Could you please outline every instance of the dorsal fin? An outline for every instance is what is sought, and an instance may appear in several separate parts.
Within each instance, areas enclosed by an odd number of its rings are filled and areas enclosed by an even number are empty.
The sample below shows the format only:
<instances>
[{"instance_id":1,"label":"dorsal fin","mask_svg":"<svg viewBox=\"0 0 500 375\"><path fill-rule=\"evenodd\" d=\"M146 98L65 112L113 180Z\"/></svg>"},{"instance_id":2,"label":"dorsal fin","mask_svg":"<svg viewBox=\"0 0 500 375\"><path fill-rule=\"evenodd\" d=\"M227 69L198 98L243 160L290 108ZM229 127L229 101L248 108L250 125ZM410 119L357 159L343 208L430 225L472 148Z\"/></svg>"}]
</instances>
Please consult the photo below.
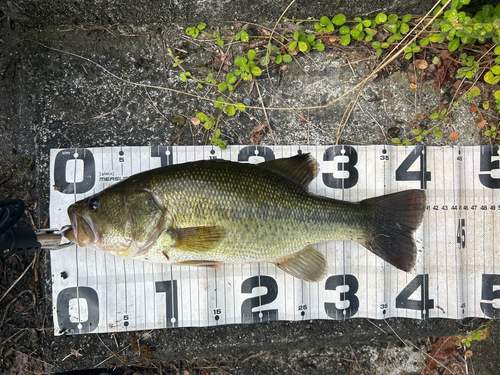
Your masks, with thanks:
<instances>
[{"instance_id":1,"label":"dorsal fin","mask_svg":"<svg viewBox=\"0 0 500 375\"><path fill-rule=\"evenodd\" d=\"M275 172L296 182L305 187L307 187L310 183L317 175L319 171L319 167L317 161L308 153L301 154L291 157L272 160L258 164L259 166Z\"/></svg>"}]
</instances>

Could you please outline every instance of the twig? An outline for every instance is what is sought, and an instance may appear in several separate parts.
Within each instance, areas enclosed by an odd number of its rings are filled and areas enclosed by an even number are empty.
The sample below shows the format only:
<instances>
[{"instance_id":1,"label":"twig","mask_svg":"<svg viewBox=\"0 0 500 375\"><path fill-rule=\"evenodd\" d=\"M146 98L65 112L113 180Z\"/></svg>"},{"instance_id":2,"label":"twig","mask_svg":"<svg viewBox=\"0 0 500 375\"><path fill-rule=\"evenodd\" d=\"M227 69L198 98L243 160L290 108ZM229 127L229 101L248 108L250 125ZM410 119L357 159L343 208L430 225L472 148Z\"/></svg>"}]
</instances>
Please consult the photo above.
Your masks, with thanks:
<instances>
[{"instance_id":1,"label":"twig","mask_svg":"<svg viewBox=\"0 0 500 375\"><path fill-rule=\"evenodd\" d=\"M34 265L36 258L36 256L33 260L19 277L19 278L15 280L13 284L11 285L0 299L0 303L6 296L14 287L24 276L26 274L30 267Z\"/></svg>"},{"instance_id":2,"label":"twig","mask_svg":"<svg viewBox=\"0 0 500 375\"><path fill-rule=\"evenodd\" d=\"M262 352L251 355L243 360L242 361L243 364L245 362L252 358L258 357L268 352L264 351L262 351Z\"/></svg>"},{"instance_id":3,"label":"twig","mask_svg":"<svg viewBox=\"0 0 500 375\"><path fill-rule=\"evenodd\" d=\"M124 85L122 92L120 102L117 107L112 110L112 111L93 117L93 119L100 119L105 117L111 114L112 114L117 111L121 108L121 104L123 103L124 91L125 91L125 87Z\"/></svg>"},{"instance_id":4,"label":"twig","mask_svg":"<svg viewBox=\"0 0 500 375\"><path fill-rule=\"evenodd\" d=\"M356 103L360 109L364 114L369 116L380 128L381 129L381 133L385 140L385 133L383 128L379 122L374 118L370 112L366 112L362 107L359 102Z\"/></svg>"},{"instance_id":5,"label":"twig","mask_svg":"<svg viewBox=\"0 0 500 375\"><path fill-rule=\"evenodd\" d=\"M13 169L11 163L10 163L5 159L4 158L5 164L9 169L10 170L10 174L9 174L1 180L0 181L0 185L2 184L11 178L13 174Z\"/></svg>"},{"instance_id":6,"label":"twig","mask_svg":"<svg viewBox=\"0 0 500 375\"><path fill-rule=\"evenodd\" d=\"M346 58L348 62L348 65L350 68L354 77L358 76L356 75L358 74L356 74L351 62L350 62L348 58Z\"/></svg>"},{"instance_id":7,"label":"twig","mask_svg":"<svg viewBox=\"0 0 500 375\"><path fill-rule=\"evenodd\" d=\"M178 132L168 145L169 146L171 146L176 140L187 128L189 124L189 120L187 120L186 123Z\"/></svg>"},{"instance_id":8,"label":"twig","mask_svg":"<svg viewBox=\"0 0 500 375\"><path fill-rule=\"evenodd\" d=\"M257 82L256 85L255 85L257 89L262 106L262 109L264 113L266 120L268 124L269 131L275 145L277 145L276 141L274 137L270 122L265 107L262 96L260 92L259 85Z\"/></svg>"},{"instance_id":9,"label":"twig","mask_svg":"<svg viewBox=\"0 0 500 375\"><path fill-rule=\"evenodd\" d=\"M456 375L455 373L443 364L443 362L440 362L427 353L424 352L424 351L408 340L402 340L401 338L394 330L384 318L384 321L391 330L402 343L407 347L409 347L408 343L409 344L418 350L426 356L436 362L441 366L450 372L451 374Z\"/></svg>"},{"instance_id":10,"label":"twig","mask_svg":"<svg viewBox=\"0 0 500 375\"><path fill-rule=\"evenodd\" d=\"M110 349L103 341L100 337L101 336L97 335L98 338L101 342L106 348L107 350L113 354L113 356L115 356L118 360L124 364L126 364L121 358L112 351Z\"/></svg>"},{"instance_id":11,"label":"twig","mask_svg":"<svg viewBox=\"0 0 500 375\"><path fill-rule=\"evenodd\" d=\"M20 334L21 333L23 334L27 332L28 330L28 328L24 328L10 336L9 338L4 341L0 343L0 347L4 345L15 337L15 336ZM22 336L21 334L20 336Z\"/></svg>"},{"instance_id":12,"label":"twig","mask_svg":"<svg viewBox=\"0 0 500 375\"><path fill-rule=\"evenodd\" d=\"M154 103L146 87L145 90L145 91L149 99L150 103L157 112L165 119L167 119L167 116L160 111Z\"/></svg>"},{"instance_id":13,"label":"twig","mask_svg":"<svg viewBox=\"0 0 500 375\"><path fill-rule=\"evenodd\" d=\"M366 319L366 320L380 330L386 334L388 333L385 331L377 325L370 320L371 319Z\"/></svg>"},{"instance_id":14,"label":"twig","mask_svg":"<svg viewBox=\"0 0 500 375\"><path fill-rule=\"evenodd\" d=\"M0 322L0 328L3 326L5 318L7 314L9 309L15 301L16 302L23 294L27 293L29 293L32 295L33 299L33 307L35 307L36 303L36 298L34 294L31 290L27 289L19 293L15 298L11 300L5 309L5 311L1 321ZM10 319L6 320L9 321Z\"/></svg>"}]
</instances>

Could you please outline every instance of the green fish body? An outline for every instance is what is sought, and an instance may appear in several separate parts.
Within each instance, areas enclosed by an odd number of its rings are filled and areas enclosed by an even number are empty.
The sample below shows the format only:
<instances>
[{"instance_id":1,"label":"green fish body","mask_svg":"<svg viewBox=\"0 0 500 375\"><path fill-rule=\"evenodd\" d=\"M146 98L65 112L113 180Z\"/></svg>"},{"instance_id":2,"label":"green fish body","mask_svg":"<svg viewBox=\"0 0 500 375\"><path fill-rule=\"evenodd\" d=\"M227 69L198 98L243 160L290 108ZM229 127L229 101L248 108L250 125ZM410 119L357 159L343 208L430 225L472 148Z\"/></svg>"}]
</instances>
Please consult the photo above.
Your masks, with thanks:
<instances>
[{"instance_id":1,"label":"green fish body","mask_svg":"<svg viewBox=\"0 0 500 375\"><path fill-rule=\"evenodd\" d=\"M413 234L421 222L425 205L425 193L420 190L410 190L353 203L309 194L306 188L318 173L318 164L309 154L301 154L291 158L274 160L256 165L217 160L191 162L153 169L132 176L92 196L77 202L67 209L72 225L67 237L81 246L89 246L121 256L152 262L221 268L222 263L271 262L293 275L307 281L319 281L326 275L327 261L323 254L310 245L314 243L335 240L355 240L398 268L407 271L413 268L416 251Z\"/></svg>"}]
</instances>

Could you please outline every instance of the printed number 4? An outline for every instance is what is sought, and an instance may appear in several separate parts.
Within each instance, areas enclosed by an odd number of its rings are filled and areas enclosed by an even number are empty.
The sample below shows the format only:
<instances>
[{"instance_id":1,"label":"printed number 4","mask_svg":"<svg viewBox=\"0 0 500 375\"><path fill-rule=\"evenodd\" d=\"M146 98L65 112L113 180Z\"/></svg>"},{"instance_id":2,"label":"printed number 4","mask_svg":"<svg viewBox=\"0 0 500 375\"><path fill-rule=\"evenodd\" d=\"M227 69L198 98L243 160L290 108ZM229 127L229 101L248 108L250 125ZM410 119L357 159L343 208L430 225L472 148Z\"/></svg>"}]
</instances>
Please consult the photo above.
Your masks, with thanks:
<instances>
[{"instance_id":1,"label":"printed number 4","mask_svg":"<svg viewBox=\"0 0 500 375\"><path fill-rule=\"evenodd\" d=\"M434 308L434 300L428 298L429 294L429 287L428 274L421 275L417 275L399 294L396 298L396 308L414 310L418 310L422 312L422 318L425 318L429 316L429 310ZM410 296L420 287L420 300L416 300L410 299Z\"/></svg>"},{"instance_id":2,"label":"printed number 4","mask_svg":"<svg viewBox=\"0 0 500 375\"><path fill-rule=\"evenodd\" d=\"M418 145L420 146L415 146L414 150L410 153L396 170L396 181L420 181L422 190L426 188L426 182L431 180L431 172L426 170L426 157L424 149L424 146ZM420 159L420 170L416 171L408 171L417 159Z\"/></svg>"}]
</instances>

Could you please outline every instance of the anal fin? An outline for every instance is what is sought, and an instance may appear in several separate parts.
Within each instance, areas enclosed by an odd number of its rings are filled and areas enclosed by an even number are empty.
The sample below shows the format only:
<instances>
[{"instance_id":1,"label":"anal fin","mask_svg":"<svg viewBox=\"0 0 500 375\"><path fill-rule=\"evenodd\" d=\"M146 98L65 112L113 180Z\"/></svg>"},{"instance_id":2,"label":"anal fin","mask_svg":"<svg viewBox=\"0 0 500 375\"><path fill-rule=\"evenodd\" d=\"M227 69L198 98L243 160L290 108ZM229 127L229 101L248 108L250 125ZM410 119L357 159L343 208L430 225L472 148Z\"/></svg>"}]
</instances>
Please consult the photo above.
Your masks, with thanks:
<instances>
[{"instance_id":1,"label":"anal fin","mask_svg":"<svg viewBox=\"0 0 500 375\"><path fill-rule=\"evenodd\" d=\"M279 259L274 264L286 272L305 281L312 282L318 282L326 276L327 270L327 261L324 255L311 245L309 245L298 252Z\"/></svg>"}]
</instances>

